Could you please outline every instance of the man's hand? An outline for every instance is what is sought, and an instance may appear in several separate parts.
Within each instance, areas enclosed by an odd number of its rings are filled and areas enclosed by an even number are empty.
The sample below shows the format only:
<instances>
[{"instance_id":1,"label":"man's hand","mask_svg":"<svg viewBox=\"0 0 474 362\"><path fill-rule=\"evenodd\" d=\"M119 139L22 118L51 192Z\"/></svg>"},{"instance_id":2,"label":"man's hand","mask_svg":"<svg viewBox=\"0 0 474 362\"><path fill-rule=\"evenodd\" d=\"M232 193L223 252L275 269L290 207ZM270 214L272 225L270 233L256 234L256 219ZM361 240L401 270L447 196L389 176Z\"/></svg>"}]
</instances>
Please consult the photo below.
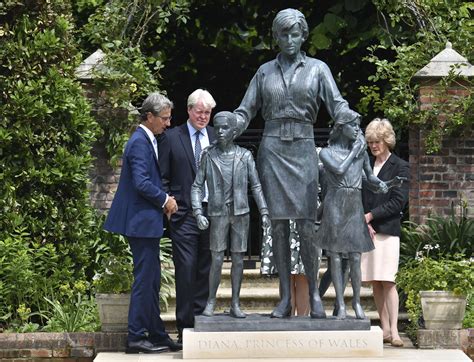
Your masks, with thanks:
<instances>
[{"instance_id":1,"label":"man's hand","mask_svg":"<svg viewBox=\"0 0 474 362\"><path fill-rule=\"evenodd\" d=\"M204 230L208 228L209 224L209 222L207 218L205 216L201 215L197 215L196 218L197 223L198 227L200 230Z\"/></svg>"},{"instance_id":2,"label":"man's hand","mask_svg":"<svg viewBox=\"0 0 474 362\"><path fill-rule=\"evenodd\" d=\"M171 215L178 211L178 206L174 196L170 196L169 195L168 200L164 206L164 212L168 219L169 220L171 216Z\"/></svg>"}]
</instances>

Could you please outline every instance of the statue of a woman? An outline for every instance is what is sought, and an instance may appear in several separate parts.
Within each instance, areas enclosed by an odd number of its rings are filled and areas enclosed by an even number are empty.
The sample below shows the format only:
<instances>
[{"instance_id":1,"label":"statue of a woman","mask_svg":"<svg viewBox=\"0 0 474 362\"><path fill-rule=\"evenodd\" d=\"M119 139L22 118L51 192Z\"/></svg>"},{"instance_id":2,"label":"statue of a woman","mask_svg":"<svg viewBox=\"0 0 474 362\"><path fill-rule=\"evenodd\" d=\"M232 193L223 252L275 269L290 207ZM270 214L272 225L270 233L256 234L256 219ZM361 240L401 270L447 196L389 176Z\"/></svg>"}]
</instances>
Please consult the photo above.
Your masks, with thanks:
<instances>
[{"instance_id":1,"label":"statue of a woman","mask_svg":"<svg viewBox=\"0 0 474 362\"><path fill-rule=\"evenodd\" d=\"M281 300L270 316L278 318L289 316L291 312L290 271L289 219L296 220L301 246L301 253L309 286L311 318L325 318L325 313L317 287L317 275L319 267L320 255L314 241L314 223L316 216L318 185L318 158L314 141L313 126L322 101L333 119L342 118L344 113L351 112L346 101L342 97L327 65L322 61L308 57L301 50L301 46L308 36L308 26L303 14L296 9L286 9L279 12L274 19L272 29L274 38L281 51L275 59L262 65L253 78L239 107L235 110L242 133L259 110L266 124L257 157L257 165L265 197L267 201L273 230L273 250L280 280L280 294Z\"/></svg>"}]
</instances>

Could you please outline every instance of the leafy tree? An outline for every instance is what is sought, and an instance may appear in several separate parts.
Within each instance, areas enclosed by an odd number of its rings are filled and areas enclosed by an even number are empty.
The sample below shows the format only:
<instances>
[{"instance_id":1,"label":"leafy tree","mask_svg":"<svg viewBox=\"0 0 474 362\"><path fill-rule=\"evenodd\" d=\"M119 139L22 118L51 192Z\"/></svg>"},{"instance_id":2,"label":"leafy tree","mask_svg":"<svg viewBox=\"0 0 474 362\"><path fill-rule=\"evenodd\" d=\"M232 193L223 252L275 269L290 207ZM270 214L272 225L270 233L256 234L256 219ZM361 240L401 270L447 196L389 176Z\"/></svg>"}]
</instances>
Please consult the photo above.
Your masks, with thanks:
<instances>
[{"instance_id":1,"label":"leafy tree","mask_svg":"<svg viewBox=\"0 0 474 362\"><path fill-rule=\"evenodd\" d=\"M438 152L443 136L457 132L461 134L472 129L474 114L472 91L472 81L457 82L456 68L449 77L440 81L437 97L444 98L444 102L430 110L420 110L417 98L418 85L412 80L415 73L429 62L431 58L444 49L447 41L452 42L455 49L469 59L473 59L472 37L474 26L472 18L473 2L458 0L451 1L431 0L406 0L402 1L386 0L373 0L383 21L385 32L379 43L369 48L370 54L364 59L377 67L375 73L368 78L373 84L361 87L365 96L361 101L362 108L366 110L372 106L376 112L383 113L399 127L405 128L411 125L416 125L428 131L425 145L428 152ZM466 98L446 97L446 90L454 82L468 93Z\"/></svg>"}]
</instances>

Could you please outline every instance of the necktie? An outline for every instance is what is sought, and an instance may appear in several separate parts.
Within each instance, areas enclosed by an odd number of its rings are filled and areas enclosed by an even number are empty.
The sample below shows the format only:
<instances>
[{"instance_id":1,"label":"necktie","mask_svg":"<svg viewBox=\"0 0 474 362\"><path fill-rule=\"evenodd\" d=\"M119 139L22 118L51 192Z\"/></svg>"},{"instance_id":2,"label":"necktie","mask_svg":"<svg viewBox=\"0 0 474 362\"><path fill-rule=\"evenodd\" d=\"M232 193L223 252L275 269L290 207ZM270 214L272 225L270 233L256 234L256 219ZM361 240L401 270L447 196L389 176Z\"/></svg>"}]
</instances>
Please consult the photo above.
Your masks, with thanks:
<instances>
[{"instance_id":1,"label":"necktie","mask_svg":"<svg viewBox=\"0 0 474 362\"><path fill-rule=\"evenodd\" d=\"M195 134L195 151L194 156L195 154L195 159L196 169L198 169L200 164L200 159L202 148L200 140L201 131L196 131ZM206 190L207 186L205 185L202 190L201 199L202 200L204 200L206 195Z\"/></svg>"},{"instance_id":2,"label":"necktie","mask_svg":"<svg viewBox=\"0 0 474 362\"><path fill-rule=\"evenodd\" d=\"M195 152L194 152L196 168L199 168L201 152L202 150L200 139L201 132L200 131L196 131L195 134Z\"/></svg>"},{"instance_id":3,"label":"necktie","mask_svg":"<svg viewBox=\"0 0 474 362\"><path fill-rule=\"evenodd\" d=\"M155 139L154 137L152 143L153 145L156 157L158 158L158 150L156 137Z\"/></svg>"}]
</instances>

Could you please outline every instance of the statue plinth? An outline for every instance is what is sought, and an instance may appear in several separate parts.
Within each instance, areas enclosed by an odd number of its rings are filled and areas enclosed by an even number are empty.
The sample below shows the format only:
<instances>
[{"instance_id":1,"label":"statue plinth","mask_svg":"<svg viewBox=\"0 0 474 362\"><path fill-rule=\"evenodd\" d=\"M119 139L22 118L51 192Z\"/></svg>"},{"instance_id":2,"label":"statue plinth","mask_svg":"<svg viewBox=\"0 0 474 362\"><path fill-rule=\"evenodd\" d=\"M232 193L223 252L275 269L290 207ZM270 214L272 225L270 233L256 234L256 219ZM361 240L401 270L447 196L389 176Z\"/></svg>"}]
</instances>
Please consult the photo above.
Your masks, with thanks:
<instances>
[{"instance_id":1,"label":"statue plinth","mask_svg":"<svg viewBox=\"0 0 474 362\"><path fill-rule=\"evenodd\" d=\"M380 327L370 327L370 321L351 318L340 320L334 318L320 319L312 319L308 317L297 317L281 319L272 319L267 315L250 314L244 319L236 319L224 314L220 314L212 317L196 316L195 329L185 329L183 333L183 359L271 358L340 357L378 357L383 356L383 334Z\"/></svg>"},{"instance_id":2,"label":"statue plinth","mask_svg":"<svg viewBox=\"0 0 474 362\"><path fill-rule=\"evenodd\" d=\"M250 314L244 319L233 318L228 314L217 314L212 317L200 316L195 316L195 323L194 332L232 332L263 331L341 331L358 330L356 331L370 330L370 319L358 319L349 316L345 319L337 319L334 317L330 317L323 319L315 319L308 317L270 318L269 314Z\"/></svg>"}]
</instances>

